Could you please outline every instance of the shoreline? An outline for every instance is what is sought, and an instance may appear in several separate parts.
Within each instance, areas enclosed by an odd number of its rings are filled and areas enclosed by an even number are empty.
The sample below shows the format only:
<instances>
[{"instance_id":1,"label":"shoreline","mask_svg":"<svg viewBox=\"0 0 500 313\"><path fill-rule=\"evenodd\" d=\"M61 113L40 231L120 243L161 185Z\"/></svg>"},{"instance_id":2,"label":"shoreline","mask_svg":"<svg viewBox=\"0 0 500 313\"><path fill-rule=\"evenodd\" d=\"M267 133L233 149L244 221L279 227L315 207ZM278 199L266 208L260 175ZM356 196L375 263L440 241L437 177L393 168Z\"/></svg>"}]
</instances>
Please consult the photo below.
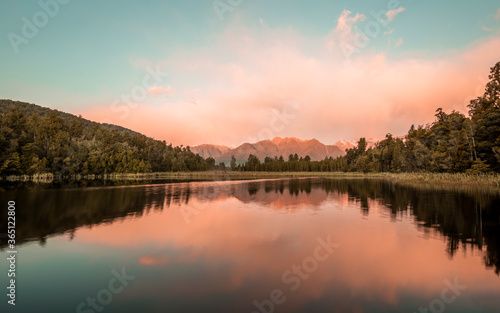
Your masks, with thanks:
<instances>
[{"instance_id":1,"label":"shoreline","mask_svg":"<svg viewBox=\"0 0 500 313\"><path fill-rule=\"evenodd\" d=\"M26 175L18 176L10 176L6 178L2 178L0 182L21 182L50 183L63 180L70 181L92 180L125 181L138 181L157 180L180 179L191 180L236 180L276 178L302 178L313 177L326 178L349 179L384 179L399 182L430 183L467 185L479 185L500 187L500 174L486 174L472 175L461 173L390 173L386 172L380 173L338 172L248 172L226 171L202 171L198 172L175 172L120 174L122 173L98 175L75 175L61 179L52 174L39 174L30 176Z\"/></svg>"}]
</instances>

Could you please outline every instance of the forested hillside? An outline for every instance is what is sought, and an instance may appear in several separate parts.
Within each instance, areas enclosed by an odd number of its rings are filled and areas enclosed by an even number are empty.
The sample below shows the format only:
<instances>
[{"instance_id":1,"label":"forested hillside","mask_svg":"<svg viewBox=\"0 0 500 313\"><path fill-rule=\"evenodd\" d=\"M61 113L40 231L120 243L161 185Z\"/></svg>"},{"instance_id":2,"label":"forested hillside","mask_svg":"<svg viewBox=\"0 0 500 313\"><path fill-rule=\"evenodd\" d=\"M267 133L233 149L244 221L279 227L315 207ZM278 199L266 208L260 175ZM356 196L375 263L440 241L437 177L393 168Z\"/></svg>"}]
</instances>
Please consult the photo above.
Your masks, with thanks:
<instances>
[{"instance_id":1,"label":"forested hillside","mask_svg":"<svg viewBox=\"0 0 500 313\"><path fill-rule=\"evenodd\" d=\"M174 147L163 141L156 140L124 128L112 125L95 123L82 118L69 114L31 104L7 100L0 100L0 176L42 173L51 173L64 176L79 174L133 173L142 172L198 170L213 169L216 162L212 159L206 160L190 151L189 147Z\"/></svg>"},{"instance_id":2,"label":"forested hillside","mask_svg":"<svg viewBox=\"0 0 500 313\"><path fill-rule=\"evenodd\" d=\"M375 144L375 147L368 149L365 138L360 139L356 147L346 150L346 155L335 159L329 158L313 163L307 155L303 158L296 155L289 155L288 160L281 158L266 158L263 163L253 155L250 155L245 165L236 168L249 171L263 170L272 171L348 171L371 172L463 172L473 174L489 172L500 172L500 61L491 70L484 94L469 103L469 117L461 113L454 111L448 114L440 108L436 110L435 121L428 125L416 127L412 125L404 138L395 138L391 134L387 134L385 139Z\"/></svg>"}]
</instances>

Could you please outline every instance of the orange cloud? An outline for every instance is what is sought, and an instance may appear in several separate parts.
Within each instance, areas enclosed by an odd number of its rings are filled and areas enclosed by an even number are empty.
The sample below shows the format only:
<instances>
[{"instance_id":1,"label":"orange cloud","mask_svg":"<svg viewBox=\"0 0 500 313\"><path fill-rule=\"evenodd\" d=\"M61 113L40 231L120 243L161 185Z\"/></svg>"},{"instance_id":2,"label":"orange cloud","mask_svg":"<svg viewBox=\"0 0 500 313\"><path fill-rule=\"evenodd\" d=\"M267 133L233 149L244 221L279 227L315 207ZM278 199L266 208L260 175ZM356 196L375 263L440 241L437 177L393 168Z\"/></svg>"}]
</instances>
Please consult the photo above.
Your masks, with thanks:
<instances>
[{"instance_id":1,"label":"orange cloud","mask_svg":"<svg viewBox=\"0 0 500 313\"><path fill-rule=\"evenodd\" d=\"M163 265L167 263L168 262L168 258L166 257L160 257L144 256L139 259L139 264L146 266L159 265Z\"/></svg>"},{"instance_id":2,"label":"orange cloud","mask_svg":"<svg viewBox=\"0 0 500 313\"><path fill-rule=\"evenodd\" d=\"M150 87L147 91L148 94L159 95L163 94L167 96L168 97L174 94L172 87L170 86L165 87L161 86L153 86L155 87Z\"/></svg>"},{"instance_id":3,"label":"orange cloud","mask_svg":"<svg viewBox=\"0 0 500 313\"><path fill-rule=\"evenodd\" d=\"M408 52L397 59L390 59L385 52L378 52L369 46L348 62L343 55L328 49L327 44L338 42L329 40L337 28L346 33L352 23L363 18L359 15L351 17L346 11L339 20L339 26L321 40L300 37L291 29L250 30L237 25L230 27L210 45L194 50L179 50L161 62L161 67L170 70L172 83L187 90L197 90L196 94L188 96L183 91L168 99L154 98L122 108L130 112L124 119L110 103L79 112L84 117L99 121L104 118L111 122L175 144L192 145L207 143L238 145L251 138L292 136L304 139L316 138L328 145L342 139L356 139L362 136L377 138L383 138L387 132L399 135L406 133L411 124L423 124L433 120L435 108L441 107L448 111L454 109L466 113L468 101L483 92L490 66L499 61L496 51L500 51L500 37L491 37L477 42L465 48L438 53L434 56ZM294 117L269 132L274 112L285 112L290 101L300 104L293 112Z\"/></svg>"}]
</instances>

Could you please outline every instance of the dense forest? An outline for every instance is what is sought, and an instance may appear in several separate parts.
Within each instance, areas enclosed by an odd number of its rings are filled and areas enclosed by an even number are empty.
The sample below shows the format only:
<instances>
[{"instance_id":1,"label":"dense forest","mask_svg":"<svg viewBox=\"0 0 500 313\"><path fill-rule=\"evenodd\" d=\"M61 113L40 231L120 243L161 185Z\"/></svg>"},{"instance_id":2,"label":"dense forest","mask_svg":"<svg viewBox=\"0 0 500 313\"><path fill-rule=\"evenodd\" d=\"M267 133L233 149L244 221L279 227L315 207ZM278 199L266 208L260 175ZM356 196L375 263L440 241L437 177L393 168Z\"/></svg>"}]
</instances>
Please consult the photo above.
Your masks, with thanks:
<instances>
[{"instance_id":1,"label":"dense forest","mask_svg":"<svg viewBox=\"0 0 500 313\"><path fill-rule=\"evenodd\" d=\"M214 158L205 159L191 152L189 147L174 147L164 141L155 140L127 129L112 125L95 123L73 115L30 104L8 100L0 100L0 176L17 175L32 175L38 173L50 173L67 177L78 174L86 175L90 174L125 173L172 171L183 171L206 170L216 168Z\"/></svg>"},{"instance_id":2,"label":"dense forest","mask_svg":"<svg viewBox=\"0 0 500 313\"><path fill-rule=\"evenodd\" d=\"M52 173L59 176L67 177L78 174L84 175L93 174L186 171L225 169L224 162L216 166L214 158L205 159L191 151L189 147L177 147L118 126L97 123L69 114L31 104L7 100L0 100L0 177L12 175L31 175L39 173ZM484 94L470 102L468 116L455 111L447 114L440 108L436 110L436 118L433 123L416 127L412 125L405 136L395 137L390 134L369 149L365 138L359 139L356 147L346 150L346 155L336 158L326 158L321 161L311 161L310 156L289 155L286 159L282 157L267 157L262 161L251 154L245 164L238 164L233 156L230 164L231 170L250 171L331 171L376 172L461 172L473 174L489 172L500 172L500 61L491 70Z\"/></svg>"},{"instance_id":3,"label":"dense forest","mask_svg":"<svg viewBox=\"0 0 500 313\"><path fill-rule=\"evenodd\" d=\"M231 168L246 171L341 171L364 172L463 172L473 174L489 172L500 172L500 61L491 70L484 94L469 103L469 116L453 111L447 115L441 108L436 110L435 121L429 125L411 126L405 137L395 137L389 134L372 148L368 148L365 138L359 139L356 147L346 150L346 155L336 158L326 158L321 161L311 161L308 156L289 155L287 159L280 157L271 158L267 157L262 161L251 154L244 165L237 165L234 159L231 163Z\"/></svg>"}]
</instances>

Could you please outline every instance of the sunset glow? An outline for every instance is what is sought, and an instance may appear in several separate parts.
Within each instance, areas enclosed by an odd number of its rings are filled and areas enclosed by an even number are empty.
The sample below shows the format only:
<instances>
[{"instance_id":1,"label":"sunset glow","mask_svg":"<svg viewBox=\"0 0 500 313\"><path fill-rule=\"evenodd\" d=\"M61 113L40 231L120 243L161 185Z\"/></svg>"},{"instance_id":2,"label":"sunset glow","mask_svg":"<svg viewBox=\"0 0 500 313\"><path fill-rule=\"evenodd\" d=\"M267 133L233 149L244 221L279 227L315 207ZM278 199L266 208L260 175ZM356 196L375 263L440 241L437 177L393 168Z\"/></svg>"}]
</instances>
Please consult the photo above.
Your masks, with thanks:
<instances>
[{"instance_id":1,"label":"sunset glow","mask_svg":"<svg viewBox=\"0 0 500 313\"><path fill-rule=\"evenodd\" d=\"M424 124L432 121L436 107L466 113L468 102L483 92L489 69L500 57L500 22L498 18L498 4L494 1L483 1L472 9L454 1L442 1L438 4L397 1L366 3L333 3L317 6L311 3L302 13L298 1L276 1L272 4L246 1L228 11L215 8L211 1L181 4L154 2L151 7L139 9L133 25L125 24L126 17L136 10L135 4L119 2L124 17L112 17L90 3L71 3L59 9L68 11L66 16L58 16L38 35L48 39L43 42L37 37L14 53L8 41L3 41L1 49L13 62L0 61L4 73L0 90L4 98L28 101L77 114L91 120L116 124L177 145L218 144L235 146L248 141L291 136L303 139L315 138L328 145L343 139L354 140L360 137L383 138L387 132L402 136L412 124ZM96 10L96 16L77 25L69 21L81 10ZM85 46L90 40L108 43L100 52ZM272 127L275 112L288 115L286 122ZM25 81L22 85L11 81L13 70ZM72 29L78 36L67 38L62 28ZM51 73L50 79L34 80L47 71ZM26 61L31 55L37 62L37 67ZM52 50L58 50L57 59L49 55ZM78 53L63 53L80 46ZM421 19L429 13L437 19ZM19 3L14 11L28 5Z\"/></svg>"}]
</instances>

